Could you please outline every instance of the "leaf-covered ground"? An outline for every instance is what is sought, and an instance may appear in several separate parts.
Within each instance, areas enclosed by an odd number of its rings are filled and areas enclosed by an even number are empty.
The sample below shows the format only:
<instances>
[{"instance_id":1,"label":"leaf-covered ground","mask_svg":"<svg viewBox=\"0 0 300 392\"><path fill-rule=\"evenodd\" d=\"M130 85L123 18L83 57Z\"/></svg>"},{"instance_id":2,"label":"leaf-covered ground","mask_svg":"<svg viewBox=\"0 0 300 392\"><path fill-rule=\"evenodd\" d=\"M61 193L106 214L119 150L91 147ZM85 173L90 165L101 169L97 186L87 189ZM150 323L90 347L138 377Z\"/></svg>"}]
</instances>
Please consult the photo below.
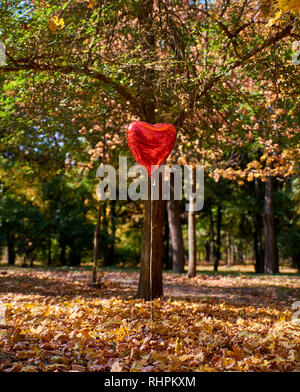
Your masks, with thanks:
<instances>
[{"instance_id":1,"label":"leaf-covered ground","mask_svg":"<svg viewBox=\"0 0 300 392\"><path fill-rule=\"evenodd\" d=\"M86 271L76 271L6 269L0 270L0 299L6 308L6 319L0 317L0 370L5 371L181 371L300 371L300 327L292 319L295 312L290 306L300 298L300 276L283 275L279 276L257 276L249 274L232 274L218 275L201 273L193 279L173 274L164 274L165 297L150 303L134 299L134 295L138 277L137 273L109 272L105 273L103 289L88 288L88 275Z\"/></svg>"}]
</instances>

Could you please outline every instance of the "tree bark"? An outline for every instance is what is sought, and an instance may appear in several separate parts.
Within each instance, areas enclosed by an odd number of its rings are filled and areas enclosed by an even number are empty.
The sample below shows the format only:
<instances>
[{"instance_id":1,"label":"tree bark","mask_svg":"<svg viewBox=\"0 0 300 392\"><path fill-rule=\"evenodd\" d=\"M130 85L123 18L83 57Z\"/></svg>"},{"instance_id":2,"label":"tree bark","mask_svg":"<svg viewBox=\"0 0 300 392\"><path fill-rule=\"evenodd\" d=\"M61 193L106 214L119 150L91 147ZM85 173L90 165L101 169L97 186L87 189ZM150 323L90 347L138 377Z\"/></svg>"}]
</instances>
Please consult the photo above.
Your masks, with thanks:
<instances>
[{"instance_id":1,"label":"tree bark","mask_svg":"<svg viewBox=\"0 0 300 392\"><path fill-rule=\"evenodd\" d=\"M111 200L110 203L110 218L111 232L110 243L109 254L110 264L113 264L114 262L115 243L116 223L116 211L115 213L116 202L115 200Z\"/></svg>"},{"instance_id":2,"label":"tree bark","mask_svg":"<svg viewBox=\"0 0 300 392\"><path fill-rule=\"evenodd\" d=\"M230 267L232 263L231 256L231 249L230 244L231 246L230 235L228 231L227 230L226 237L226 264L229 268Z\"/></svg>"},{"instance_id":3,"label":"tree bark","mask_svg":"<svg viewBox=\"0 0 300 392\"><path fill-rule=\"evenodd\" d=\"M168 201L167 206L169 228L172 246L172 271L175 273L184 273L184 251L182 231L181 223L180 218L180 200L174 200L174 176L171 172L170 181L170 201Z\"/></svg>"},{"instance_id":4,"label":"tree bark","mask_svg":"<svg viewBox=\"0 0 300 392\"><path fill-rule=\"evenodd\" d=\"M217 272L218 270L219 263L221 256L221 234L222 214L222 208L220 204L218 204L217 217L217 234L215 250L214 255L214 271Z\"/></svg>"},{"instance_id":5,"label":"tree bark","mask_svg":"<svg viewBox=\"0 0 300 392\"><path fill-rule=\"evenodd\" d=\"M171 234L168 228L169 236L169 245L168 256L169 264L170 268L168 269L172 270L173 256L172 245Z\"/></svg>"},{"instance_id":6,"label":"tree bark","mask_svg":"<svg viewBox=\"0 0 300 392\"><path fill-rule=\"evenodd\" d=\"M209 205L209 209L210 227L210 231L209 250L209 262L214 262L215 246L215 238L214 221L212 207L213 206Z\"/></svg>"},{"instance_id":7,"label":"tree bark","mask_svg":"<svg viewBox=\"0 0 300 392\"><path fill-rule=\"evenodd\" d=\"M243 265L245 264L245 260L244 251L243 247L244 248L242 244L239 244L238 247L238 264Z\"/></svg>"},{"instance_id":8,"label":"tree bark","mask_svg":"<svg viewBox=\"0 0 300 392\"><path fill-rule=\"evenodd\" d=\"M207 241L205 244L205 261L208 262L210 261L210 241Z\"/></svg>"},{"instance_id":9,"label":"tree bark","mask_svg":"<svg viewBox=\"0 0 300 392\"><path fill-rule=\"evenodd\" d=\"M99 233L101 225L101 201L99 201L99 205L97 222L96 227L94 233L94 242L93 261L93 267L92 271L91 282L92 284L96 284L97 280L98 260L99 244Z\"/></svg>"},{"instance_id":10,"label":"tree bark","mask_svg":"<svg viewBox=\"0 0 300 392\"><path fill-rule=\"evenodd\" d=\"M108 217L108 213L107 202L109 201L105 201L101 203L102 207L102 218L101 239L101 249L103 258L103 262L105 266L110 266L112 265L112 261L110 258L110 237L108 229L109 224Z\"/></svg>"},{"instance_id":11,"label":"tree bark","mask_svg":"<svg viewBox=\"0 0 300 392\"><path fill-rule=\"evenodd\" d=\"M145 203L143 231L142 250L141 265L137 295L137 298L142 298L146 300L151 300L156 297L160 297L163 293L162 277L163 245L163 230L164 204L161 193L159 199L151 201L151 194L150 177L148 180L148 199ZM156 40L155 29L153 26L153 20L154 0L144 0L139 3L137 11L139 26L139 30L143 38L141 43L144 53L150 54L146 58L151 62L155 60L153 54L156 49ZM150 123L155 123L155 109L156 101L154 83L156 77L156 73L153 68L144 67L141 70L144 76L138 90L144 120ZM151 236L151 209L152 211L152 245L150 240Z\"/></svg>"},{"instance_id":12,"label":"tree bark","mask_svg":"<svg viewBox=\"0 0 300 392\"><path fill-rule=\"evenodd\" d=\"M262 228L263 224L261 214L258 210L255 212L254 221L254 228L253 237L254 241L255 263L255 272L259 274L263 273L264 271L264 254L262 238ZM259 183L257 179L256 179L254 184L255 188L255 200L256 208L258 208L260 197Z\"/></svg>"},{"instance_id":13,"label":"tree bark","mask_svg":"<svg viewBox=\"0 0 300 392\"><path fill-rule=\"evenodd\" d=\"M263 273L264 271L264 252L262 244L262 226L261 217L256 217L255 220L255 226L253 234L254 243L255 261L255 272L259 274Z\"/></svg>"},{"instance_id":14,"label":"tree bark","mask_svg":"<svg viewBox=\"0 0 300 392\"><path fill-rule=\"evenodd\" d=\"M142 250L141 265L138 288L136 297L147 300L151 300L155 298L163 295L162 273L163 261L163 231L164 209L164 203L162 199L161 188L161 180L160 183L160 194L159 200L151 200L151 187L150 178L148 178L148 198L145 202L143 233ZM152 210L152 245L151 242L151 208Z\"/></svg>"},{"instance_id":15,"label":"tree bark","mask_svg":"<svg viewBox=\"0 0 300 392\"><path fill-rule=\"evenodd\" d=\"M273 274L278 272L278 266L276 260L276 247L275 243L274 220L273 189L273 178L270 176L268 176L265 185L265 203L263 219L264 221L265 253L264 254L265 258L264 273Z\"/></svg>"},{"instance_id":16,"label":"tree bark","mask_svg":"<svg viewBox=\"0 0 300 392\"><path fill-rule=\"evenodd\" d=\"M29 266L31 269L34 265L34 258L35 260L34 252L32 251L29 258Z\"/></svg>"},{"instance_id":17,"label":"tree bark","mask_svg":"<svg viewBox=\"0 0 300 392\"><path fill-rule=\"evenodd\" d=\"M164 249L163 264L165 269L170 270L172 269L172 261L171 242L171 237L169 229L168 215L166 214L165 213L164 233L163 239L164 245Z\"/></svg>"},{"instance_id":18,"label":"tree bark","mask_svg":"<svg viewBox=\"0 0 300 392\"><path fill-rule=\"evenodd\" d=\"M190 198L189 205L190 203L190 210L188 213L188 246L189 250L188 273L188 277L192 277L196 276L196 236L195 217L195 213L194 209L195 199ZM196 169L197 168L193 167L190 180L192 185L192 191L194 194L196 187Z\"/></svg>"}]
</instances>

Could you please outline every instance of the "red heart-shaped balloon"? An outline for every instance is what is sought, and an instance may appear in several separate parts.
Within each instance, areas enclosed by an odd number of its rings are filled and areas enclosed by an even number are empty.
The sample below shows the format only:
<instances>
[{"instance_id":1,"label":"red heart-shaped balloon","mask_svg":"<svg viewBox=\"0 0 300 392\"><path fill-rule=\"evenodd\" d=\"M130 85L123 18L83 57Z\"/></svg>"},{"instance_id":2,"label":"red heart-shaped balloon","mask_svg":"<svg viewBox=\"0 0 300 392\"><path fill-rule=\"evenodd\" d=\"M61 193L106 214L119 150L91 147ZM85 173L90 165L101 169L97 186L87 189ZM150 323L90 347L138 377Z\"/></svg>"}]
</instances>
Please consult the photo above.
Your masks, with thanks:
<instances>
[{"instance_id":1,"label":"red heart-shaped balloon","mask_svg":"<svg viewBox=\"0 0 300 392\"><path fill-rule=\"evenodd\" d=\"M133 156L136 161L147 169L149 175L151 176L151 165L159 166L163 164L171 152L174 146L176 138L176 128L171 124L165 123L151 124L141 121L133 121L127 128L127 142Z\"/></svg>"}]
</instances>

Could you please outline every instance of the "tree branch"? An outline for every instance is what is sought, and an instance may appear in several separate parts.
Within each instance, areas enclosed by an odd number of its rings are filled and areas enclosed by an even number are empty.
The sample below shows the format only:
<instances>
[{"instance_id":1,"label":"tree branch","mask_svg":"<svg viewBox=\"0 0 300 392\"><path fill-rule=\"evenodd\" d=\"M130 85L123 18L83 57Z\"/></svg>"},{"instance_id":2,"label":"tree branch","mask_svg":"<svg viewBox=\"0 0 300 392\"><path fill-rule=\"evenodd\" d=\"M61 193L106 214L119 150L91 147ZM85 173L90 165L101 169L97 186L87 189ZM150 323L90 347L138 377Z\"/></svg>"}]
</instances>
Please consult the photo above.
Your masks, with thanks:
<instances>
[{"instance_id":1,"label":"tree branch","mask_svg":"<svg viewBox=\"0 0 300 392\"><path fill-rule=\"evenodd\" d=\"M273 36L265 40L259 47L252 49L252 50L230 66L229 69L232 71L262 51L273 44L290 35L293 26L290 22L284 29L277 33ZM219 76L214 76L209 79L204 85L202 91L197 95L196 99L200 98L204 95L221 79L223 75L217 75ZM226 70L228 73L228 69Z\"/></svg>"},{"instance_id":2,"label":"tree branch","mask_svg":"<svg viewBox=\"0 0 300 392\"><path fill-rule=\"evenodd\" d=\"M45 72L59 72L63 74L75 73L76 74L83 74L91 77L98 80L105 85L109 85L122 97L129 102L134 110L135 114L139 116L141 115L141 109L137 103L135 98L126 87L115 81L102 73L97 71L93 71L86 67L78 68L71 66L52 65L42 64L41 65L34 63L34 60L27 59L23 59L15 60L10 56L8 55L9 58L14 65L14 66L9 65L0 67L0 74L3 74L7 72L16 72L24 70L26 71Z\"/></svg>"}]
</instances>

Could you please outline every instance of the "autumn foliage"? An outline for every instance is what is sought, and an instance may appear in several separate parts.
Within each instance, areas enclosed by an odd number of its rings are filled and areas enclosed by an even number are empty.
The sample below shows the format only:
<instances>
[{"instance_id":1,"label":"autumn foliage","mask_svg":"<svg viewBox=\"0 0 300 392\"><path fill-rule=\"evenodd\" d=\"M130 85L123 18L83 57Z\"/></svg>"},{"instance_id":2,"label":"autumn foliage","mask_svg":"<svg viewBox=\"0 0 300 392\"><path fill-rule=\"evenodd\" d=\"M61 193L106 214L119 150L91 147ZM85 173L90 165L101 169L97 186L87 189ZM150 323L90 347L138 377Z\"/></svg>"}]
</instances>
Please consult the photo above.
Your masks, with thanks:
<instances>
[{"instance_id":1,"label":"autumn foliage","mask_svg":"<svg viewBox=\"0 0 300 392\"><path fill-rule=\"evenodd\" d=\"M289 304L299 293L299 278L288 276L268 278L245 274L217 276L202 273L192 280L178 275L165 275L166 296L151 303L133 298L137 275L117 272L107 272L105 286L101 289L87 289L87 272L47 271L0 270L1 299L7 307L6 326L1 326L0 355L1 361L0 370L5 371L81 372L88 371L184 371L299 371L300 360L299 355L300 336L299 323L293 319L294 311Z\"/></svg>"},{"instance_id":2,"label":"autumn foliage","mask_svg":"<svg viewBox=\"0 0 300 392\"><path fill-rule=\"evenodd\" d=\"M300 110L298 53L300 39L299 0L233 1L144 0L118 1L94 0L15 0L2 0L0 12L0 301L0 371L52 372L223 371L299 371L300 335L298 313L300 254L300 188L299 173L300 151L299 136ZM180 200L109 200L98 202L96 195L96 173L100 164L111 164L118 170L119 156L128 157L128 166L134 162L126 141L126 128L134 121L174 124L177 135L168 146L168 165L203 165L205 173L205 201L202 211L186 211ZM139 162L150 163L147 152Z\"/></svg>"}]
</instances>

